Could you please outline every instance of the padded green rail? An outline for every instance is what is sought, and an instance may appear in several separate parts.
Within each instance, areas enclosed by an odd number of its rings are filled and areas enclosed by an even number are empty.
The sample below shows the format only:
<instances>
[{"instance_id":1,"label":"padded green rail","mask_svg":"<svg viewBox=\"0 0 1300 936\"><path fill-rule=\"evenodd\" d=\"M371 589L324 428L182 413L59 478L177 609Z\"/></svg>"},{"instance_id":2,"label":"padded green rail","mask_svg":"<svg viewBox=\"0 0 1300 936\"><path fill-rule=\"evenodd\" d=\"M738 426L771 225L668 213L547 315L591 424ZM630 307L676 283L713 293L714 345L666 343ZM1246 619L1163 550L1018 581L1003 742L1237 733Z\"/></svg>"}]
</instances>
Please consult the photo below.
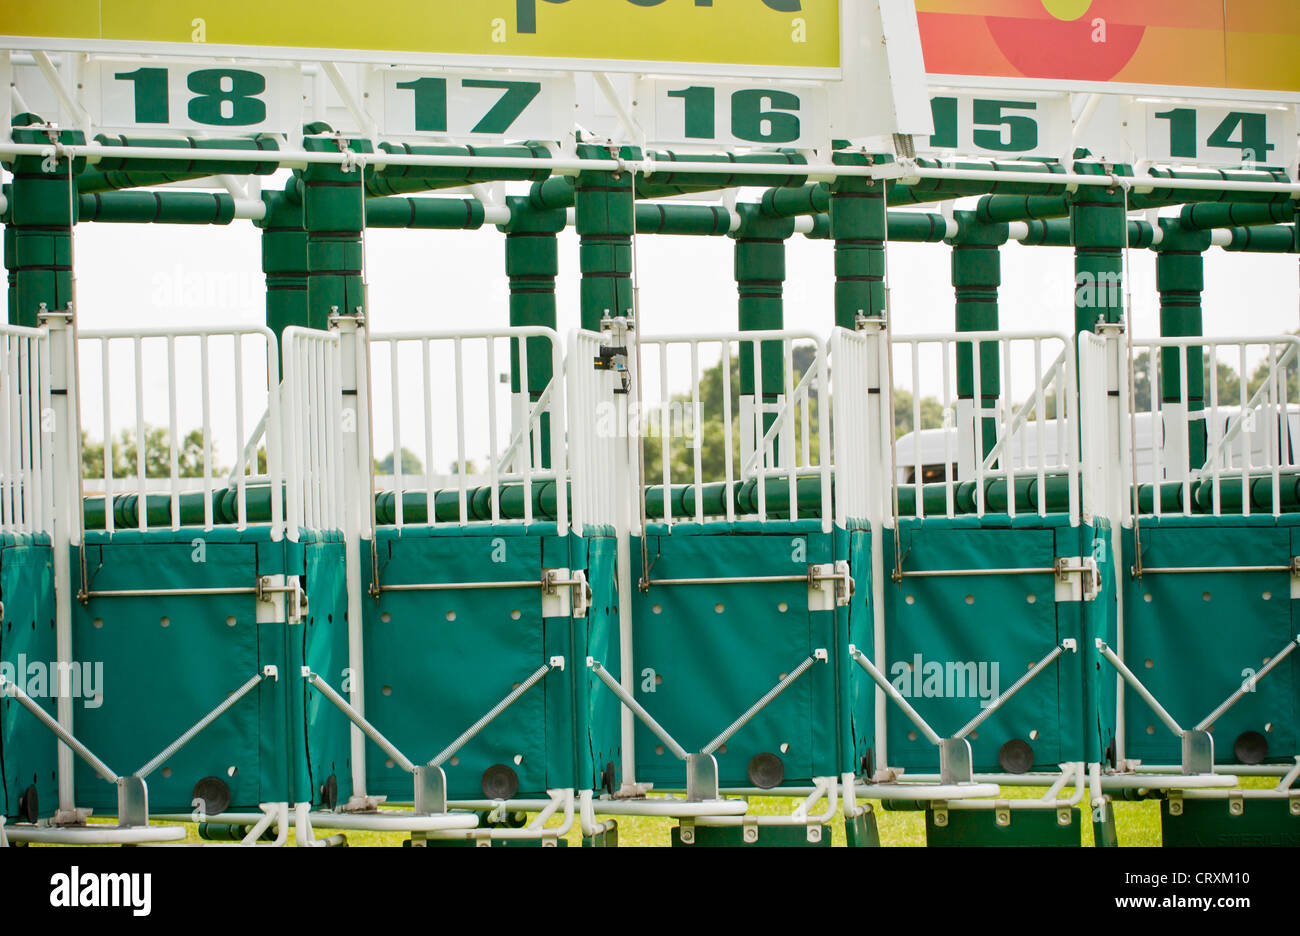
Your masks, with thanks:
<instances>
[{"instance_id":1,"label":"padded green rail","mask_svg":"<svg viewBox=\"0 0 1300 936\"><path fill-rule=\"evenodd\" d=\"M1236 514L1243 510L1243 488L1249 492L1250 510L1273 512L1273 480L1271 474L1255 474L1248 477L1244 485L1240 475L1224 472L1219 479L1219 508L1221 513ZM1165 481L1158 484L1144 483L1137 486L1139 513L1148 515L1154 512L1154 502L1157 495L1162 513L1185 513L1184 484L1178 481ZM1046 512L1061 513L1069 509L1069 487L1067 475L1053 474L1044 477ZM1300 512L1300 471L1290 469L1279 475L1279 513ZM1017 512L1036 511L1039 507L1040 486L1036 475L1025 474L1015 477L1015 503ZM1211 514L1214 510L1214 486L1210 479L1190 481L1187 488L1191 514ZM1006 478L991 478L984 481L984 509L986 513L1006 513L1008 506ZM937 482L920 485L924 514L929 516L946 514L947 493L945 484ZM953 481L953 508L956 515L977 513L976 481ZM898 486L898 508L900 516L908 517L916 515L917 484L907 484Z\"/></svg>"}]
</instances>

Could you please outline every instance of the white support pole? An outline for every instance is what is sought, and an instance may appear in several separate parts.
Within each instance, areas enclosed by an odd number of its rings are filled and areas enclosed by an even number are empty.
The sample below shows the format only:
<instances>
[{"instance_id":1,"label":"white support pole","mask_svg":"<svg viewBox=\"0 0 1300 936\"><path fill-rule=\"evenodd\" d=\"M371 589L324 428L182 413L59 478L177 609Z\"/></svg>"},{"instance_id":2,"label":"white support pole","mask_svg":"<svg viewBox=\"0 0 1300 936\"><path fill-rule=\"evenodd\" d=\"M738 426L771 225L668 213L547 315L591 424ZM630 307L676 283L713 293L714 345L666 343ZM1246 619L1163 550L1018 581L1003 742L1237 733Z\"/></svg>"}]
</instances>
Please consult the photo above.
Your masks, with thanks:
<instances>
[{"instance_id":1,"label":"white support pole","mask_svg":"<svg viewBox=\"0 0 1300 936\"><path fill-rule=\"evenodd\" d=\"M77 413L78 400L74 367L75 331L70 312L50 314L45 320L49 335L51 405L54 420L49 440L53 448L54 500L52 543L56 617L56 658L60 666L60 679L64 678L72 662L72 600L76 590L72 577L70 553L72 545L81 542L82 502L78 488L80 466L78 462ZM73 750L59 741L57 755L59 814L66 815L75 811ZM74 732L71 692L60 691L57 697L56 712L59 725L70 734Z\"/></svg>"},{"instance_id":2,"label":"white support pole","mask_svg":"<svg viewBox=\"0 0 1300 936\"><path fill-rule=\"evenodd\" d=\"M337 320L340 342L341 435L343 459L343 526L348 614L348 664L351 671L349 702L357 712L364 715L364 654L360 540L361 530L371 514L363 498L371 496L370 473L360 468L371 460L368 438L362 439L361 427L367 415L359 410L359 379L358 354L363 353L366 345L365 332L354 317L340 316ZM350 728L351 767L353 798L366 797L366 757L365 736L354 723Z\"/></svg>"}]
</instances>

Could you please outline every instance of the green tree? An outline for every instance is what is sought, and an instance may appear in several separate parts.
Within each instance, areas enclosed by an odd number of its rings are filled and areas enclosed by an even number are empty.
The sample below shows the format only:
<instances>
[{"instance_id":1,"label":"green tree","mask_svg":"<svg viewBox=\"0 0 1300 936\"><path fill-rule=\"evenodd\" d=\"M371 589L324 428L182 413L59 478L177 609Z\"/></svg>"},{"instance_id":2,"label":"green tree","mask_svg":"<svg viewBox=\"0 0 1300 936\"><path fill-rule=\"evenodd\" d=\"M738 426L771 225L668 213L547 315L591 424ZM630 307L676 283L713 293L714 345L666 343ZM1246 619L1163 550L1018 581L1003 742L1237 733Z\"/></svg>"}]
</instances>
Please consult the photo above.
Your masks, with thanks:
<instances>
[{"instance_id":1,"label":"green tree","mask_svg":"<svg viewBox=\"0 0 1300 936\"><path fill-rule=\"evenodd\" d=\"M915 428L915 410L913 394L908 390L896 387L893 394L894 406L894 417L896 438L911 433ZM939 400L931 396L923 396L919 402L921 430L939 428L943 427L943 406Z\"/></svg>"},{"instance_id":2,"label":"green tree","mask_svg":"<svg viewBox=\"0 0 1300 936\"><path fill-rule=\"evenodd\" d=\"M406 447L401 448L401 468L403 475L411 476L423 474L424 470L422 461L417 455ZM375 473L382 475L390 475L394 473L394 453L390 451L384 458L375 461Z\"/></svg>"},{"instance_id":3,"label":"green tree","mask_svg":"<svg viewBox=\"0 0 1300 936\"><path fill-rule=\"evenodd\" d=\"M170 438L167 428L146 426L143 458L146 478L166 478L171 476ZM194 428L181 439L177 449L178 476L187 478L202 477L204 448L202 431ZM137 475L137 448L134 429L123 429L116 437L112 446L112 462L111 469L113 478L131 478ZM103 478L105 471L105 457L103 441L91 439L88 433L82 432L82 471L86 478ZM227 474L230 469L217 463L214 450L211 471L213 477ZM265 470L265 452L261 450L259 457L260 470Z\"/></svg>"}]
</instances>

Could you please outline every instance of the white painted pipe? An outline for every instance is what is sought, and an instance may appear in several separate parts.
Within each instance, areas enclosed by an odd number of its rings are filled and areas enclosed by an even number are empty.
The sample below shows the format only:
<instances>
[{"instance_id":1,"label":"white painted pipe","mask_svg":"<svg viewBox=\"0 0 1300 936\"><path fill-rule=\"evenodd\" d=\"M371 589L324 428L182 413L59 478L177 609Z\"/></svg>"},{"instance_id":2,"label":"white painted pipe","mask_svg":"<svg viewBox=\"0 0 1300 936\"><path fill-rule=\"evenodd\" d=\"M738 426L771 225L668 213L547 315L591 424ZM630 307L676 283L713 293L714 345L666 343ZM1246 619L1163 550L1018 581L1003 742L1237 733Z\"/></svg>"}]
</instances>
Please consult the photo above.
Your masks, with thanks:
<instances>
[{"instance_id":1,"label":"white painted pipe","mask_svg":"<svg viewBox=\"0 0 1300 936\"><path fill-rule=\"evenodd\" d=\"M596 800L594 810L597 815L627 815L653 817L688 818L711 816L743 815L748 812L748 802L742 799L729 799L692 802L675 798Z\"/></svg>"}]
</instances>

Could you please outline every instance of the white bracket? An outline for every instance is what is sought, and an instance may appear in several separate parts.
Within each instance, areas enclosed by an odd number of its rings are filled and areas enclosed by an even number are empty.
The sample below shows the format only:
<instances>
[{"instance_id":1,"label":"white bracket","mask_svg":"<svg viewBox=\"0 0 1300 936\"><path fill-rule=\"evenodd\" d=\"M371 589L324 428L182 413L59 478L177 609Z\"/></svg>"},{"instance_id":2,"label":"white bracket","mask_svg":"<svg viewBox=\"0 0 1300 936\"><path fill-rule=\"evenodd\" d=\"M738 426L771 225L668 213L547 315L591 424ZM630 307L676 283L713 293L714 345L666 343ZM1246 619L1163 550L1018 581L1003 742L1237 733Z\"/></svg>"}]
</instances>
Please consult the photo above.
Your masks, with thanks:
<instances>
[{"instance_id":1,"label":"white bracket","mask_svg":"<svg viewBox=\"0 0 1300 936\"><path fill-rule=\"evenodd\" d=\"M542 584L542 609L543 617L585 617L591 604L592 591L582 570L572 572L567 568L543 569Z\"/></svg>"},{"instance_id":2,"label":"white bracket","mask_svg":"<svg viewBox=\"0 0 1300 936\"><path fill-rule=\"evenodd\" d=\"M847 560L840 560L833 563L813 564L808 567L808 603L809 611L831 611L849 604L855 588Z\"/></svg>"},{"instance_id":3,"label":"white bracket","mask_svg":"<svg viewBox=\"0 0 1300 936\"><path fill-rule=\"evenodd\" d=\"M307 597L301 587L299 576L286 576L278 574L259 576L256 587L256 619L258 623L285 623L290 625L300 623L305 619L308 611Z\"/></svg>"},{"instance_id":4,"label":"white bracket","mask_svg":"<svg viewBox=\"0 0 1300 936\"><path fill-rule=\"evenodd\" d=\"M1058 557L1055 562L1055 601L1060 602L1094 601L1102 587L1100 572L1095 557Z\"/></svg>"}]
</instances>

